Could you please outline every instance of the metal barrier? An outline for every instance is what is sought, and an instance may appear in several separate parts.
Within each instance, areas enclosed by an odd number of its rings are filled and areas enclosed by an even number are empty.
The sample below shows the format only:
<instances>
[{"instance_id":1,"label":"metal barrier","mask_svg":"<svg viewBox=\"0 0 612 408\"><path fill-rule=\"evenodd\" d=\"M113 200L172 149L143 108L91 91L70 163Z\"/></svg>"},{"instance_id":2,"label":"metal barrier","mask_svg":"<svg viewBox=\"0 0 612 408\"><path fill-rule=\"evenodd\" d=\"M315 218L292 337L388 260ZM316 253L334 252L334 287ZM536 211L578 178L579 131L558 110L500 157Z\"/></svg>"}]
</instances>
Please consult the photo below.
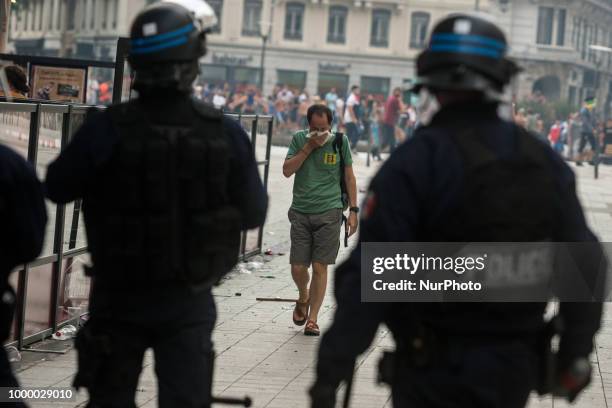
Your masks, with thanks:
<instances>
[{"instance_id":1,"label":"metal barrier","mask_svg":"<svg viewBox=\"0 0 612 408\"><path fill-rule=\"evenodd\" d=\"M17 307L8 344L24 350L30 344L48 337L61 326L70 323L75 324L87 312L90 283L84 272L84 266L89 260L83 222L80 216L81 201L63 205L56 205L47 200L47 210L49 218L43 251L38 259L25 265L10 276L9 281L17 291ZM7 145L23 155L36 168L38 176L43 180L46 173L46 166L56 158L82 123L90 106L49 103L29 100L16 102L0 102L0 143ZM273 123L272 116L248 116L228 115L238 120L248 133L258 160L258 167L267 191ZM261 253L262 248L263 228L243 232L239 259L243 260L255 254Z\"/></svg>"}]
</instances>

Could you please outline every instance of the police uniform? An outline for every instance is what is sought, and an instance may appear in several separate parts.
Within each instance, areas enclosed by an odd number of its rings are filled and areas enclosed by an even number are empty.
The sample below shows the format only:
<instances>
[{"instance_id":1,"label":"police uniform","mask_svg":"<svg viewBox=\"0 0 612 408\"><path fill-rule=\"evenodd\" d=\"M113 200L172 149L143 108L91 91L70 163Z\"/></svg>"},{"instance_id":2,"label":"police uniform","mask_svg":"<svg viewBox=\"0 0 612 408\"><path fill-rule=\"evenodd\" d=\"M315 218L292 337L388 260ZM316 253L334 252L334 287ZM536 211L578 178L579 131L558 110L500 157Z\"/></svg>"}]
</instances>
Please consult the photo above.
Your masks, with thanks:
<instances>
[{"instance_id":1,"label":"police uniform","mask_svg":"<svg viewBox=\"0 0 612 408\"><path fill-rule=\"evenodd\" d=\"M150 347L154 351L160 407L209 407L212 378L212 332L217 316L210 287L237 262L241 231L263 225L267 207L267 198L258 172L250 140L237 122L224 117L220 111L196 101L190 97L191 84L198 72L197 60L203 53L203 39L189 13L179 5L163 3L146 8L133 23L131 62L137 73L135 88L139 91L140 98L101 112L92 112L66 148L49 167L46 183L48 197L59 204L82 198L89 249L92 257L92 291L90 299L90 319L77 338L76 345L79 355L79 369L74 385L88 387L91 406L132 406L145 351ZM151 67L146 67L147 58L160 60Z\"/></svg>"},{"instance_id":2,"label":"police uniform","mask_svg":"<svg viewBox=\"0 0 612 408\"><path fill-rule=\"evenodd\" d=\"M10 286L8 281L10 272L16 267L33 260L38 256L42 249L46 222L47 218L42 187L36 176L35 170L21 156L9 149L0 145L0 217L2 228L0 237L0 269L0 340L3 344L9 339L10 329L15 307L15 292ZM18 387L18 383L12 373L5 349L0 350L0 387Z\"/></svg>"},{"instance_id":3,"label":"police uniform","mask_svg":"<svg viewBox=\"0 0 612 408\"><path fill-rule=\"evenodd\" d=\"M484 99L479 101L446 104L427 125L419 128L412 139L397 148L372 181L363 208L359 242L441 242L536 241L521 235L538 222L535 229L559 242L597 242L588 227L575 192L574 175L567 165L546 145L498 116L498 104ZM396 345L390 377L394 407L523 407L531 391L539 386L541 370L540 340L544 327L544 303L499 304L481 303L361 303L361 247L357 246L347 261L337 268L335 286L337 309L333 323L322 339L318 356L317 379L311 391L314 407L332 407L335 389L341 381L351 377L355 358L369 347L381 322L391 329ZM492 196L470 197L465 194L472 177L461 138L475 140L492 155L492 162L517 160L524 154L534 154L545 174L527 189L531 196L513 194L512 188L520 189L520 182L507 186L501 178L497 186L489 180ZM560 371L577 359L587 357L592 350L594 333L599 329L602 303L561 303L559 314L564 318L566 327L558 355ZM492 45L502 32L495 28L492 37L485 37L492 25L474 17L456 16L442 21L432 35L432 43L428 50L444 50L444 54L434 56L441 59L451 50L474 50L474 41ZM486 207L491 206L506 218L510 212L504 204L514 205L515 214L507 218L520 226L504 225L503 236L497 236ZM461 56L451 55L447 70L458 64ZM533 175L535 170L523 171L521 182ZM453 27L469 36L464 44ZM468 61L454 79L460 80ZM508 204L496 199L495 194L508 199ZM451 43L436 43L440 38L451 39ZM593 282L597 276L585 276L586 281ZM434 75L442 75L437 68ZM564 205L556 205L559 198Z\"/></svg>"}]
</instances>

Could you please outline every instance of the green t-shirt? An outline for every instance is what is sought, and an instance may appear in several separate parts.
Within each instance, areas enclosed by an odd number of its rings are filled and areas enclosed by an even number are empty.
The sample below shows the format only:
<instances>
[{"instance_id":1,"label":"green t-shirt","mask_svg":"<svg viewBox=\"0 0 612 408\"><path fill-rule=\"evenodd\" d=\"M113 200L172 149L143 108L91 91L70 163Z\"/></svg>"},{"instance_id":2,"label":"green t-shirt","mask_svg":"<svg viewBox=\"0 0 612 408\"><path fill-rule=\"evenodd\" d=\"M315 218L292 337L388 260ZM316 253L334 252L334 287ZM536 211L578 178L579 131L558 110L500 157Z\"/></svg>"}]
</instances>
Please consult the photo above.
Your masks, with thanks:
<instances>
[{"instance_id":1,"label":"green t-shirt","mask_svg":"<svg viewBox=\"0 0 612 408\"><path fill-rule=\"evenodd\" d=\"M335 133L325 145L313 151L305 161L295 175L293 191L293 200L291 208L296 211L309 214L320 213L337 208L343 208L341 197L340 176L340 158L334 151ZM287 154L287 159L293 157L304 147L308 140L306 130L295 132ZM342 150L345 166L352 166L352 159L348 138L344 134Z\"/></svg>"}]
</instances>

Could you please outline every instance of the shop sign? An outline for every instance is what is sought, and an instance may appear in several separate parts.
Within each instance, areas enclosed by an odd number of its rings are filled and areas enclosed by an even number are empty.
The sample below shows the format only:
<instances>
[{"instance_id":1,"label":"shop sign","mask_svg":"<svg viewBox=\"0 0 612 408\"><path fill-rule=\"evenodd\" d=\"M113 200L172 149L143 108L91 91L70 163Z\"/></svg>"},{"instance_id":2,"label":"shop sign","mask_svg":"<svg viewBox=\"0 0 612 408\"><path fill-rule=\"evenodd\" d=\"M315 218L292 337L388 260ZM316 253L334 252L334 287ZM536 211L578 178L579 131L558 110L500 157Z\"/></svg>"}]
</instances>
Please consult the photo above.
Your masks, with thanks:
<instances>
[{"instance_id":1,"label":"shop sign","mask_svg":"<svg viewBox=\"0 0 612 408\"><path fill-rule=\"evenodd\" d=\"M334 72L344 72L349 69L350 69L351 65L352 64L343 64L333 63L323 62L319 62L319 70L321 71Z\"/></svg>"},{"instance_id":2,"label":"shop sign","mask_svg":"<svg viewBox=\"0 0 612 408\"><path fill-rule=\"evenodd\" d=\"M253 56L245 56L225 54L217 53L212 53L212 63L215 64L223 65L242 66L246 65L253 60Z\"/></svg>"}]
</instances>

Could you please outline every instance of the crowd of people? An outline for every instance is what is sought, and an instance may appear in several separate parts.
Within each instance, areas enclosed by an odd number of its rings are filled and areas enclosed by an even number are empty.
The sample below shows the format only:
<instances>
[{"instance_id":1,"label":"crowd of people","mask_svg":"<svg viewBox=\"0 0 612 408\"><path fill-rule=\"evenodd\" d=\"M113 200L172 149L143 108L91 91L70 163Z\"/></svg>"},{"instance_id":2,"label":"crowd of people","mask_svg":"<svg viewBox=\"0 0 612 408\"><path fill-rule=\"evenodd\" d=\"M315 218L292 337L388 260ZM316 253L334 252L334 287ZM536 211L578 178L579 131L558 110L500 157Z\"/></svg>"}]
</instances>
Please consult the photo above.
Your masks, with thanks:
<instances>
[{"instance_id":1,"label":"crowd of people","mask_svg":"<svg viewBox=\"0 0 612 408\"><path fill-rule=\"evenodd\" d=\"M345 96L335 88L331 88L319 95L312 95L305 89L301 90L283 84L275 86L269 96L264 96L259 88L253 85L242 85L232 86L228 83L216 85L206 83L196 85L195 90L196 97L228 113L243 114L263 114L272 115L275 119L277 131L291 133L307 127L306 115L309 108L316 104L323 104L329 107L334 114L333 122L334 130L345 132L349 138L353 151L360 140L370 141L372 154L380 159L380 151L392 151L396 145L412 135L417 123L416 107L403 102L401 88L396 88L386 101L381 95L365 94L355 84Z\"/></svg>"},{"instance_id":2,"label":"crowd of people","mask_svg":"<svg viewBox=\"0 0 612 408\"><path fill-rule=\"evenodd\" d=\"M550 146L562 156L569 160L575 160L580 166L584 160L592 164L592 156L599 147L604 145L604 140L612 138L612 118L605 121L601 120L594 112L595 105L594 98L586 98L583 107L578 111L572 112L565 118L558 118L547 124L540 114L530 109L520 108L515 115L515 122L524 127ZM587 143L591 149L585 150Z\"/></svg>"}]
</instances>

